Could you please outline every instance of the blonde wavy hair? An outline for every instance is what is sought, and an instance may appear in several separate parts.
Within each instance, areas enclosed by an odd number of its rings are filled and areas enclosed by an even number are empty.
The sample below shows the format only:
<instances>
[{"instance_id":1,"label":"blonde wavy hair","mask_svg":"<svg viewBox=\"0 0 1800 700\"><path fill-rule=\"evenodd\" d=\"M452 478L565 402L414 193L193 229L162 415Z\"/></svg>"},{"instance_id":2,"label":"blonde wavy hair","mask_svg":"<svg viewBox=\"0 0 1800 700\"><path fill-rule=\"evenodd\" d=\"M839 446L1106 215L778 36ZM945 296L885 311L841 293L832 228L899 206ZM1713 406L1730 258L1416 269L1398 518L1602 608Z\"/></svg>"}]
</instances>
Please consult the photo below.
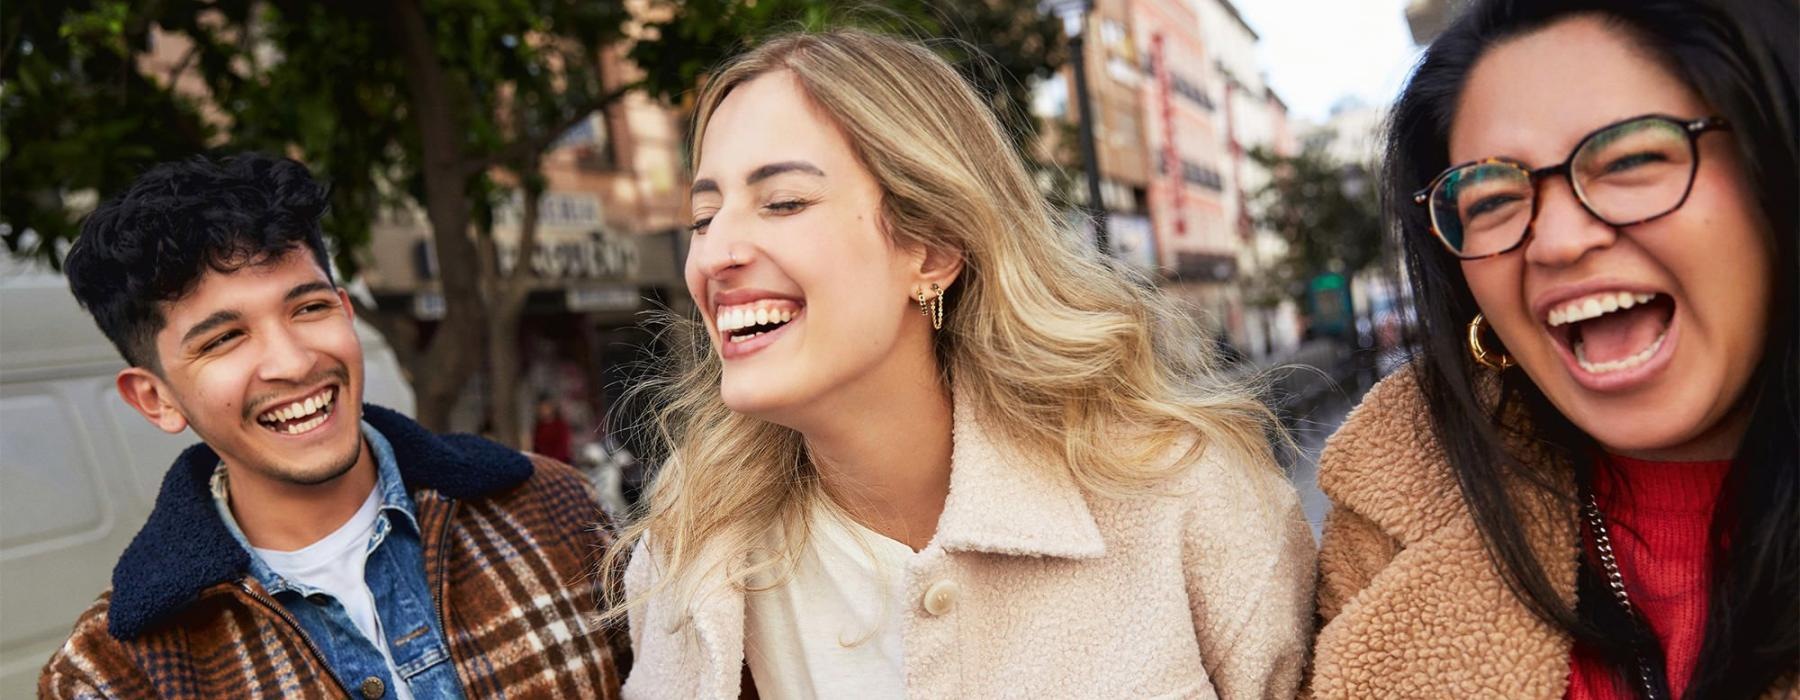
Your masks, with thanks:
<instances>
[{"instance_id":1,"label":"blonde wavy hair","mask_svg":"<svg viewBox=\"0 0 1800 700\"><path fill-rule=\"evenodd\" d=\"M924 47L860 30L780 35L737 57L711 77L698 98L692 136L694 164L712 114L733 89L765 74L789 70L815 105L831 117L883 190L880 215L894 244L960 252L965 267L950 293L934 351L947 381L985 419L983 428L1069 473L1089 493L1105 496L1142 495L1198 455L1169 461L1171 447L1192 439L1192 450L1225 450L1247 468L1271 468L1269 434L1276 429L1269 411L1250 390L1219 380L1197 328L1153 287L1100 259L1055 222L1051 208L989 108L949 64ZM663 374L634 388L654 396L651 424L670 452L646 494L646 505L604 554L600 572L612 596L601 616L611 623L652 595L671 593L690 611L705 581L722 568L730 584L751 591L753 581L784 581L806 539L806 516L814 506L830 505L798 432L730 411L720 398L721 363L698 321L668 318L664 335L675 347ZM642 543L661 573L655 585L636 599L625 599L618 581L633 548ZM786 527L786 551L752 562L768 527Z\"/></svg>"}]
</instances>

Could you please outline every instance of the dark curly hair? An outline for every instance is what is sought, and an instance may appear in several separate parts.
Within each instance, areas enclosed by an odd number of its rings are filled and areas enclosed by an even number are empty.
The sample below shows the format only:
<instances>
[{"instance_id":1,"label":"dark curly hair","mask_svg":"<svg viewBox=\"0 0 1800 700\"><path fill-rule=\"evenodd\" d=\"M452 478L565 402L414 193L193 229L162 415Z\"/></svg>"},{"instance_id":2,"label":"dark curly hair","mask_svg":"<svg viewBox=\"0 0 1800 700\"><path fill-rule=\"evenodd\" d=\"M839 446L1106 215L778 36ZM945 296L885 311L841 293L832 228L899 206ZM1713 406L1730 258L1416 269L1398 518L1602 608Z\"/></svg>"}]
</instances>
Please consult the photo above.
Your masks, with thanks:
<instances>
[{"instance_id":1,"label":"dark curly hair","mask_svg":"<svg viewBox=\"0 0 1800 700\"><path fill-rule=\"evenodd\" d=\"M295 160L248 152L216 161L202 156L161 164L142 175L122 194L102 204L82 222L81 233L63 263L74 295L130 365L161 371L153 339L166 323L161 306L190 294L208 270L226 273L248 266L268 264L302 245L331 280L331 269L319 222L327 209L328 188Z\"/></svg>"}]
</instances>

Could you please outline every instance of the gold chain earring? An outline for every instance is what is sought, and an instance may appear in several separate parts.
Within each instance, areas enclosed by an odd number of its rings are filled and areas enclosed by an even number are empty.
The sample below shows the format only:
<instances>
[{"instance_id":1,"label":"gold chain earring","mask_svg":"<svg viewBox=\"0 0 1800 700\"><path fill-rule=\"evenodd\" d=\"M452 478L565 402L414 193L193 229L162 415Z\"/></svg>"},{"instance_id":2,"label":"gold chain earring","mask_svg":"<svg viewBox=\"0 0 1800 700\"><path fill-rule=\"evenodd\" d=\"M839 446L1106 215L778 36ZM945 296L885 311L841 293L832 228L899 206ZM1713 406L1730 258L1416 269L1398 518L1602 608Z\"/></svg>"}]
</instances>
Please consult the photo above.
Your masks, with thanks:
<instances>
[{"instance_id":1,"label":"gold chain earring","mask_svg":"<svg viewBox=\"0 0 1800 700\"><path fill-rule=\"evenodd\" d=\"M1503 353L1491 352L1484 348L1481 339L1483 328L1487 325L1483 315L1478 312L1468 325L1468 333L1467 340L1472 358L1479 364L1497 372L1513 367L1516 363L1511 357Z\"/></svg>"},{"instance_id":2,"label":"gold chain earring","mask_svg":"<svg viewBox=\"0 0 1800 700\"><path fill-rule=\"evenodd\" d=\"M927 293L922 289L917 292L916 298L921 315L931 319L934 330L941 329L943 317L943 298L944 294L940 286L936 283L931 283L931 289L932 295L928 297Z\"/></svg>"}]
</instances>

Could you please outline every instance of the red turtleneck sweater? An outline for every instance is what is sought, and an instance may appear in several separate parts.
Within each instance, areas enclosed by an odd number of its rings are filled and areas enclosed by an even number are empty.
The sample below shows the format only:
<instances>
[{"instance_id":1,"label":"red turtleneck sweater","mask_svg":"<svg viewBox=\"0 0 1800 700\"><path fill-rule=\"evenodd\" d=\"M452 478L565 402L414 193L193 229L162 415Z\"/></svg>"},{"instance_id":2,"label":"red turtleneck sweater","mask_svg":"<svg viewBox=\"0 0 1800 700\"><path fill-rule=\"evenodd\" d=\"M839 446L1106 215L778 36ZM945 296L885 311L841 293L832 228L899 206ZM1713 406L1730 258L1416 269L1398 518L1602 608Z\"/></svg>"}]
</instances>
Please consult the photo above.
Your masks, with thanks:
<instances>
[{"instance_id":1,"label":"red turtleneck sweater","mask_svg":"<svg viewBox=\"0 0 1800 700\"><path fill-rule=\"evenodd\" d=\"M1731 466L1729 461L1695 462L1655 462L1612 456L1600 463L1595 485L1596 501L1607 522L1608 531L1630 600L1661 642L1670 684L1677 699L1692 675L1701 646L1706 618L1710 577L1708 540L1713 510L1722 483ZM1615 673L1578 649L1572 656L1572 678L1566 697L1570 700L1621 700L1638 697L1635 672L1626 669L1632 692L1621 694L1615 684Z\"/></svg>"}]
</instances>

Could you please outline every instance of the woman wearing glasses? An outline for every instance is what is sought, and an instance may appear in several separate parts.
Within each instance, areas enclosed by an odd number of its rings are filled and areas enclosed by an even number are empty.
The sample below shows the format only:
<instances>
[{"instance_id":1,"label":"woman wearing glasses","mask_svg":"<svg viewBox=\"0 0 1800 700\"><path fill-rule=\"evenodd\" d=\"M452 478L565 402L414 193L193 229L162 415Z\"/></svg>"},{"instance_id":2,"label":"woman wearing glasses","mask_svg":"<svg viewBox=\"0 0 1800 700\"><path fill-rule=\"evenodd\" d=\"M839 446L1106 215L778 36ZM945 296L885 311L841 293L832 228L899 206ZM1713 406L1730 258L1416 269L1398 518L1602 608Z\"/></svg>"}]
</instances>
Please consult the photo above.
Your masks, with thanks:
<instances>
[{"instance_id":1,"label":"woman wearing glasses","mask_svg":"<svg viewBox=\"0 0 1800 700\"><path fill-rule=\"evenodd\" d=\"M1789 3L1477 1L1429 48L1392 113L1386 187L1403 242L1420 324L1413 365L1377 387L1328 445L1319 480L1336 505L1325 525L1319 599L1322 620L1311 689L1318 697L1733 698L1792 693L1800 632L1796 503L1800 389L1795 338L1800 286L1796 281L1796 5Z\"/></svg>"}]
</instances>

